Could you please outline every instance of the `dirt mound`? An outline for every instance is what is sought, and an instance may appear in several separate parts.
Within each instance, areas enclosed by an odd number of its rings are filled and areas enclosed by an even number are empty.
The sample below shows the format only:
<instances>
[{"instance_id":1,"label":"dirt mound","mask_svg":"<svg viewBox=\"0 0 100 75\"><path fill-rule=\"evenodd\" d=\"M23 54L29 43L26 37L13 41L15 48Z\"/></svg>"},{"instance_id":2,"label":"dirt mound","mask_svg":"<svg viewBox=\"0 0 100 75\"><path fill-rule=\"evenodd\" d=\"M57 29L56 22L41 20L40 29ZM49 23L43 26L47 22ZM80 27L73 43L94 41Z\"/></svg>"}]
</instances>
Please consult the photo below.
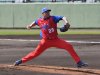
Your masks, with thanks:
<instances>
[{"instance_id":1,"label":"dirt mound","mask_svg":"<svg viewBox=\"0 0 100 75\"><path fill-rule=\"evenodd\" d=\"M51 74L57 74L61 75L59 74L63 75L61 74L68 75L100 75L100 70L96 69L84 69L80 68L82 69L74 68L61 67L53 66L47 66L33 65L24 65L16 66L4 64L0 64L0 71L5 72L8 74L6 75L12 75L10 74L9 73L13 72L13 75L17 75L15 74L17 73L14 74L15 70L19 71L32 72L46 73L48 73L48 75ZM26 75L25 73L24 75Z\"/></svg>"}]
</instances>

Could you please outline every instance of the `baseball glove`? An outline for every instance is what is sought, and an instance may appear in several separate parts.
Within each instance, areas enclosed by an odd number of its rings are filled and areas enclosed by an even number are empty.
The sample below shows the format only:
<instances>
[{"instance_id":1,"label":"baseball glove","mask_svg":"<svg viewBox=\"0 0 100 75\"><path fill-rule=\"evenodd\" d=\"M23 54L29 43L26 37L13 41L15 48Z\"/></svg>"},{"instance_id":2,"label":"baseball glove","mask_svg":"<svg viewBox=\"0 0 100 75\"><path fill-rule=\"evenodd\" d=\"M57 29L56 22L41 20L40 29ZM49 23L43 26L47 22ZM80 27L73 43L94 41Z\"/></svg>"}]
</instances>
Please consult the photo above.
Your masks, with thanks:
<instances>
[{"instance_id":1,"label":"baseball glove","mask_svg":"<svg viewBox=\"0 0 100 75\"><path fill-rule=\"evenodd\" d=\"M69 27L70 29L70 24L68 23L65 25L63 26L65 27L61 27L60 30L61 32L65 32L68 31Z\"/></svg>"}]
</instances>

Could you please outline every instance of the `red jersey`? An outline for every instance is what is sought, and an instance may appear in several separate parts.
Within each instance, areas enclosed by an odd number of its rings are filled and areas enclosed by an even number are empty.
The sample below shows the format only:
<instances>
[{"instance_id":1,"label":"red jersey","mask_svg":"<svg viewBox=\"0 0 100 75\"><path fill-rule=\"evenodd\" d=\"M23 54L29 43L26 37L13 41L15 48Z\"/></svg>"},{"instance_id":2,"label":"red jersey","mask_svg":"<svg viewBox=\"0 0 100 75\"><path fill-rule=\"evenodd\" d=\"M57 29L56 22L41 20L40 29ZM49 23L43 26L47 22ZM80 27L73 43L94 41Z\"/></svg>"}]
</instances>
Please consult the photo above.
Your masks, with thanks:
<instances>
[{"instance_id":1,"label":"red jersey","mask_svg":"<svg viewBox=\"0 0 100 75\"><path fill-rule=\"evenodd\" d=\"M48 38L52 39L57 37L58 33L57 32L57 25L58 19L57 21L58 17L58 15L56 20L56 16L50 16L50 17L46 19L42 18L40 18L38 19L36 25L37 23L40 28L42 32L42 37L44 38ZM59 20L61 20L63 18L60 16Z\"/></svg>"}]
</instances>

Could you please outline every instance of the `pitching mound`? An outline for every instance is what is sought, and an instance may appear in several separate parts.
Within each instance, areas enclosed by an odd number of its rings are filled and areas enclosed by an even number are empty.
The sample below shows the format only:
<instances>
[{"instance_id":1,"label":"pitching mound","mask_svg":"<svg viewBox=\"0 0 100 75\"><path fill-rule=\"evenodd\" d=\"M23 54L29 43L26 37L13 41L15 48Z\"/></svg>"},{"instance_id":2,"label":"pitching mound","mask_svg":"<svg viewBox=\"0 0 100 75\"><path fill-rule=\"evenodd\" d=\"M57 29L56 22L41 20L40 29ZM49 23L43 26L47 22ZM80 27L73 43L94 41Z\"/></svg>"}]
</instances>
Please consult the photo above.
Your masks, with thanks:
<instances>
[{"instance_id":1,"label":"pitching mound","mask_svg":"<svg viewBox=\"0 0 100 75\"><path fill-rule=\"evenodd\" d=\"M50 74L57 74L61 75L59 74L63 75L61 74L68 75L100 75L100 70L96 69L83 69L73 68L61 67L51 66L47 66L33 65L23 65L17 66L2 64L0 64L0 72L1 70L0 74L1 75L17 75L16 72L18 73L19 71L20 73L24 72L24 75L28 74L27 73L27 72L31 72L35 73L33 72L42 73L40 74L45 73L49 75ZM1 74L2 73L4 72L4 74Z\"/></svg>"}]
</instances>

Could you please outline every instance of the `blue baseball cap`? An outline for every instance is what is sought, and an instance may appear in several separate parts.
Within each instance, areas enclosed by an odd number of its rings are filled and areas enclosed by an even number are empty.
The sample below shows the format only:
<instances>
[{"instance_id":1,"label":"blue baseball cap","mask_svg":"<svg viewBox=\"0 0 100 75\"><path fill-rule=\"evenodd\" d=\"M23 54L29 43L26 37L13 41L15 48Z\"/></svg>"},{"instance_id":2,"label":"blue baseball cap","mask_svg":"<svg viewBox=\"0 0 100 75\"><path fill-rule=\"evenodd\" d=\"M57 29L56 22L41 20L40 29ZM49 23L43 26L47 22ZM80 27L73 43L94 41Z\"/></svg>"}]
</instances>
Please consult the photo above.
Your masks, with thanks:
<instances>
[{"instance_id":1,"label":"blue baseball cap","mask_svg":"<svg viewBox=\"0 0 100 75\"><path fill-rule=\"evenodd\" d=\"M44 12L51 11L51 9L46 8L42 8L41 12L44 13Z\"/></svg>"}]
</instances>

